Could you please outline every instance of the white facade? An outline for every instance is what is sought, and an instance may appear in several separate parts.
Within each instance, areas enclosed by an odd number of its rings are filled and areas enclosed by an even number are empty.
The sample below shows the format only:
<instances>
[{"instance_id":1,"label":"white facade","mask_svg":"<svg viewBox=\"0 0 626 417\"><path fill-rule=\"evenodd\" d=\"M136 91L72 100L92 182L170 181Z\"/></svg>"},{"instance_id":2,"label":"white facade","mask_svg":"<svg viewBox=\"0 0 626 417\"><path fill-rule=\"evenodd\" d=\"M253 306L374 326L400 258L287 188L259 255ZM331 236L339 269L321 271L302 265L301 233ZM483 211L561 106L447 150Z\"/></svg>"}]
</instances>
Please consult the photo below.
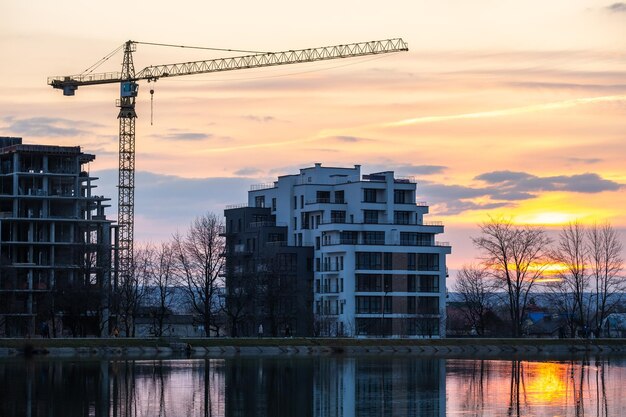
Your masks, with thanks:
<instances>
[{"instance_id":1,"label":"white facade","mask_svg":"<svg viewBox=\"0 0 626 417\"><path fill-rule=\"evenodd\" d=\"M425 203L416 203L416 184L412 179L398 178L390 171L361 176L359 165L349 168L322 167L319 163L313 167L301 169L299 175L280 176L273 184L251 187L248 206L270 207L278 222L288 224L288 244L295 246L314 246L314 313L319 334L331 336L338 335L380 337L437 337L444 336L446 272L445 255L452 253L449 245L435 241L435 235L443 232L443 224L423 221L428 209Z\"/></svg>"}]
</instances>

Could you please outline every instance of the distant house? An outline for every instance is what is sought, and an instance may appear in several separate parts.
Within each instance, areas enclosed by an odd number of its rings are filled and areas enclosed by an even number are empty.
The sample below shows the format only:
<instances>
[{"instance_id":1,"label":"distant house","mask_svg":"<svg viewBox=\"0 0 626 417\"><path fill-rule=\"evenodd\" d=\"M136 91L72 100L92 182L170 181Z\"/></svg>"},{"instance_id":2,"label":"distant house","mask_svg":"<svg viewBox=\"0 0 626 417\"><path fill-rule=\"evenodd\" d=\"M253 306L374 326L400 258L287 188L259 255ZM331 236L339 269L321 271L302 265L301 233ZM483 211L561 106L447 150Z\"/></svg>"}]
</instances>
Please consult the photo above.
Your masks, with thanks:
<instances>
[{"instance_id":1,"label":"distant house","mask_svg":"<svg viewBox=\"0 0 626 417\"><path fill-rule=\"evenodd\" d=\"M191 314L177 314L168 309L163 318L163 328L162 337L205 337L204 327L201 320L197 317ZM135 319L135 327L136 337L153 337L157 335L157 319L159 311L157 307L141 307L139 313Z\"/></svg>"},{"instance_id":2,"label":"distant house","mask_svg":"<svg viewBox=\"0 0 626 417\"><path fill-rule=\"evenodd\" d=\"M528 337L541 338L560 338L565 337L567 330L567 324L564 318L557 314L545 314L533 313L534 315L527 323L526 332Z\"/></svg>"},{"instance_id":3,"label":"distant house","mask_svg":"<svg viewBox=\"0 0 626 417\"><path fill-rule=\"evenodd\" d=\"M607 316L603 321L602 326L602 336L606 337L617 338L622 338L626 337L626 313L612 313Z\"/></svg>"}]
</instances>

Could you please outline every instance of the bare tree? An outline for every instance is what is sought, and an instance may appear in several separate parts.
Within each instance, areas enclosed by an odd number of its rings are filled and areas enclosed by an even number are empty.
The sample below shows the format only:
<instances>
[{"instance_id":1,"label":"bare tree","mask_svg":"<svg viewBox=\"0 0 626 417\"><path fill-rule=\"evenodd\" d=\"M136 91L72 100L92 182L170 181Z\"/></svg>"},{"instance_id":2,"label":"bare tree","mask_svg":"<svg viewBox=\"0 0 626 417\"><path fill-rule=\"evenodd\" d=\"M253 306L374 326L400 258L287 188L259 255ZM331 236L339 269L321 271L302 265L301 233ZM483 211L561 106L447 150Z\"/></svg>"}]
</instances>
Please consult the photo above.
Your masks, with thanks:
<instances>
[{"instance_id":1,"label":"bare tree","mask_svg":"<svg viewBox=\"0 0 626 417\"><path fill-rule=\"evenodd\" d=\"M614 228L608 222L600 225L595 224L590 227L588 234L589 255L591 266L591 273L595 286L595 291L593 295L595 307L594 331L599 335L599 330L604 320L623 299L623 294L626 289L626 278L621 275L624 261L621 255L623 247Z\"/></svg>"},{"instance_id":2,"label":"bare tree","mask_svg":"<svg viewBox=\"0 0 626 417\"><path fill-rule=\"evenodd\" d=\"M153 323L154 335L158 337L162 336L164 332L166 317L170 314L172 301L175 277L175 266L176 256L173 249L173 244L168 242L162 242L160 246L154 247L149 247L147 255L149 260L147 267L148 269L149 282L152 294L156 303L153 313Z\"/></svg>"},{"instance_id":3,"label":"bare tree","mask_svg":"<svg viewBox=\"0 0 626 417\"><path fill-rule=\"evenodd\" d=\"M257 274L240 272L228 272L226 286L227 290L226 295L223 301L222 309L227 318L231 337L237 337L257 330L255 324L257 320L254 316L254 307L259 300L258 296L260 283Z\"/></svg>"},{"instance_id":4,"label":"bare tree","mask_svg":"<svg viewBox=\"0 0 626 417\"><path fill-rule=\"evenodd\" d=\"M563 315L568 326L571 338L575 336L577 328L585 328L588 324L590 312L589 293L590 277L587 270L588 258L588 247L586 243L586 232L584 226L576 221L563 227L556 246L550 253L551 262L560 267L553 278L546 280L546 287L548 291L548 297L553 307Z\"/></svg>"},{"instance_id":5,"label":"bare tree","mask_svg":"<svg viewBox=\"0 0 626 417\"><path fill-rule=\"evenodd\" d=\"M128 274L120 276L116 295L115 296L117 300L118 316L119 323L124 326L125 333L126 337L135 337L136 323L136 318L141 304L145 297L147 289L149 257L149 252L147 248L140 248L135 251L132 267Z\"/></svg>"},{"instance_id":6,"label":"bare tree","mask_svg":"<svg viewBox=\"0 0 626 417\"><path fill-rule=\"evenodd\" d=\"M173 245L177 263L177 275L186 290L187 298L193 311L201 318L206 336L210 336L212 330L219 331L217 319L220 309L219 290L222 285L222 281L220 277L223 267L224 239L219 235L223 227L219 217L212 213L208 213L195 219L184 236L178 234L174 235Z\"/></svg>"},{"instance_id":7,"label":"bare tree","mask_svg":"<svg viewBox=\"0 0 626 417\"><path fill-rule=\"evenodd\" d=\"M505 291L508 301L509 314L512 324L512 335L519 338L522 334L522 327L530 292L548 264L546 254L550 241L543 228L526 225L514 225L510 219L490 217L488 221L480 225L481 236L472 239L475 246L482 251L483 264L496 281Z\"/></svg>"},{"instance_id":8,"label":"bare tree","mask_svg":"<svg viewBox=\"0 0 626 417\"><path fill-rule=\"evenodd\" d=\"M461 310L468 324L475 330L477 335L481 336L485 335L487 314L490 310L493 299L493 286L489 279L489 272L484 268L474 265L466 265L459 271L454 289L455 292L459 293L463 300L463 304Z\"/></svg>"}]
</instances>

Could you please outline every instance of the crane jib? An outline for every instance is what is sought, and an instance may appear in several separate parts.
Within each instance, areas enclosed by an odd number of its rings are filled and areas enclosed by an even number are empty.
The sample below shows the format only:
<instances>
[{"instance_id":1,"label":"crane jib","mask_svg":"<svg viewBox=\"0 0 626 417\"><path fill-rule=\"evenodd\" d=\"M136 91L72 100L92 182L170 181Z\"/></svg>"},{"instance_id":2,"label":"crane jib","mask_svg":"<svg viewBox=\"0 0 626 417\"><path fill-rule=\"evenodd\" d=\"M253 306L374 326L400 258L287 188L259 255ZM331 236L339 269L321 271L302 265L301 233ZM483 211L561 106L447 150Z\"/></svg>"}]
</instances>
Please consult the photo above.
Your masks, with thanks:
<instances>
[{"instance_id":1,"label":"crane jib","mask_svg":"<svg viewBox=\"0 0 626 417\"><path fill-rule=\"evenodd\" d=\"M80 86L119 83L126 81L153 80L166 77L190 75L274 66L362 56L408 51L408 44L399 38L380 41L374 41L325 47L254 54L227 58L150 66L143 69L130 79L123 77L120 72L95 73L55 77L48 78L48 84L55 88L63 90L64 95L74 95L75 90Z\"/></svg>"}]
</instances>

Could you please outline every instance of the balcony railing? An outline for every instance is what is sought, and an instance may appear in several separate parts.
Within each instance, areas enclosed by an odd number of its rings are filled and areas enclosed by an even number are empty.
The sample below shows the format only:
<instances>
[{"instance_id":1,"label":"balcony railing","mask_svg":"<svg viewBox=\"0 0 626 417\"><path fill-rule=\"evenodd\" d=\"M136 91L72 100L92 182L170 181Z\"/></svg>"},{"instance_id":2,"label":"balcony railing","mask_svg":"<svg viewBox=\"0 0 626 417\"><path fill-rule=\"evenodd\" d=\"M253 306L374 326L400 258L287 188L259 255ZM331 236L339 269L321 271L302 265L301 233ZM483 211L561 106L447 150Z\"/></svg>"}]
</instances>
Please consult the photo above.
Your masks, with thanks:
<instances>
[{"instance_id":1,"label":"balcony railing","mask_svg":"<svg viewBox=\"0 0 626 417\"><path fill-rule=\"evenodd\" d=\"M244 208L248 207L248 204L246 203L241 203L237 204L234 204L228 205L224 208L227 210L240 208Z\"/></svg>"},{"instance_id":2,"label":"balcony railing","mask_svg":"<svg viewBox=\"0 0 626 417\"><path fill-rule=\"evenodd\" d=\"M286 227L288 223L269 221L260 221L256 222L251 222L249 225L250 228L272 227Z\"/></svg>"},{"instance_id":3,"label":"balcony railing","mask_svg":"<svg viewBox=\"0 0 626 417\"><path fill-rule=\"evenodd\" d=\"M443 222L424 222L420 223L415 221L408 221L410 222L402 221L396 221L390 222L382 221L378 221L374 223L370 222L363 222L351 221L348 219L344 219L330 218L330 221L321 221L318 225L337 224L356 224L363 225L361 224L376 225L397 225L420 226L443 226Z\"/></svg>"},{"instance_id":4,"label":"balcony railing","mask_svg":"<svg viewBox=\"0 0 626 417\"><path fill-rule=\"evenodd\" d=\"M322 242L322 246L352 245L368 245L401 246L409 246L432 247L449 247L451 246L449 242L407 242L403 241L397 242L387 242L383 240L365 240L343 239L332 239L326 242Z\"/></svg>"},{"instance_id":5,"label":"balcony railing","mask_svg":"<svg viewBox=\"0 0 626 417\"><path fill-rule=\"evenodd\" d=\"M266 183L256 184L252 184L250 187L250 191L255 191L260 190L273 188L276 186L275 183L271 182L273 183Z\"/></svg>"},{"instance_id":6,"label":"balcony railing","mask_svg":"<svg viewBox=\"0 0 626 417\"><path fill-rule=\"evenodd\" d=\"M307 205L316 204L347 204L347 202L343 199L320 198L316 198L311 200L307 200L306 203Z\"/></svg>"}]
</instances>

